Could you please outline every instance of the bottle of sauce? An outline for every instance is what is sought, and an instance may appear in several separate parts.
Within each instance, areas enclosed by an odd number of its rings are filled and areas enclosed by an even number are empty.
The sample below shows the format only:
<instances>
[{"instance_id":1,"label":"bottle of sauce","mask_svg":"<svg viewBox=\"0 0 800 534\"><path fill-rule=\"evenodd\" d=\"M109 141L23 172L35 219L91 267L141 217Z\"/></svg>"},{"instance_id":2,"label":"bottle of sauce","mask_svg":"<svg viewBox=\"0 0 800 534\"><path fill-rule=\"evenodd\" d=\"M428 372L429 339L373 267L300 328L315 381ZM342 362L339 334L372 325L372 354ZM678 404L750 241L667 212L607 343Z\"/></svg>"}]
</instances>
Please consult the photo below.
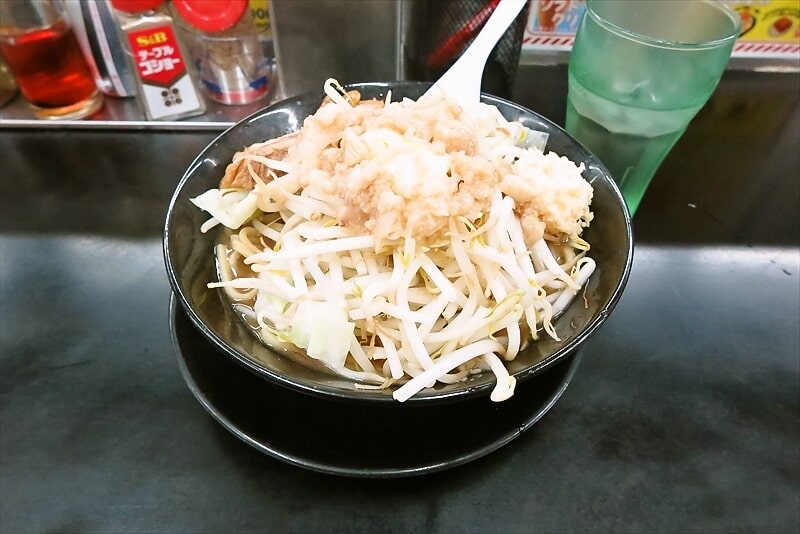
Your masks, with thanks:
<instances>
[{"instance_id":1,"label":"bottle of sauce","mask_svg":"<svg viewBox=\"0 0 800 534\"><path fill-rule=\"evenodd\" d=\"M247 104L263 98L268 94L269 87L268 76L269 63L266 59L250 8L248 0L217 0L213 2L201 0L173 0L172 4L176 13L176 22L207 96L220 103L231 105Z\"/></svg>"},{"instance_id":2,"label":"bottle of sauce","mask_svg":"<svg viewBox=\"0 0 800 534\"><path fill-rule=\"evenodd\" d=\"M81 50L70 22L62 4L55 0L0 1L0 51L22 94L31 106L36 116L43 119L79 119L89 116L101 108L103 101L88 63Z\"/></svg>"},{"instance_id":3,"label":"bottle of sauce","mask_svg":"<svg viewBox=\"0 0 800 534\"><path fill-rule=\"evenodd\" d=\"M192 77L191 67L175 30L173 18L164 0L111 0L117 22L135 72L137 76L138 97L144 113L148 120L174 120L205 113L205 103Z\"/></svg>"}]
</instances>

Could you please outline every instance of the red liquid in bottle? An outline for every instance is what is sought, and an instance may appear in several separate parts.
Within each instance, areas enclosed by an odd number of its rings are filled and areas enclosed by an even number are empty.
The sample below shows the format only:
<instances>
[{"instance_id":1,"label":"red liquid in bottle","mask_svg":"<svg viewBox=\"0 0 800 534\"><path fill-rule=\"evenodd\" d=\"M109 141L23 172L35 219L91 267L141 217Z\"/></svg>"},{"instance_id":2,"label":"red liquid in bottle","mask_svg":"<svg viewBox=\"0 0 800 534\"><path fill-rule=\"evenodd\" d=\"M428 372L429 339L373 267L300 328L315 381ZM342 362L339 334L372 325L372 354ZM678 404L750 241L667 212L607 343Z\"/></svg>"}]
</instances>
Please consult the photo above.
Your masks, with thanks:
<instances>
[{"instance_id":1,"label":"red liquid in bottle","mask_svg":"<svg viewBox=\"0 0 800 534\"><path fill-rule=\"evenodd\" d=\"M97 90L95 82L82 54L74 34L65 22L61 21L52 26L21 33L0 33L0 49L8 66L14 75L20 90L27 100L36 106L43 108L55 108L72 105L87 99Z\"/></svg>"}]
</instances>

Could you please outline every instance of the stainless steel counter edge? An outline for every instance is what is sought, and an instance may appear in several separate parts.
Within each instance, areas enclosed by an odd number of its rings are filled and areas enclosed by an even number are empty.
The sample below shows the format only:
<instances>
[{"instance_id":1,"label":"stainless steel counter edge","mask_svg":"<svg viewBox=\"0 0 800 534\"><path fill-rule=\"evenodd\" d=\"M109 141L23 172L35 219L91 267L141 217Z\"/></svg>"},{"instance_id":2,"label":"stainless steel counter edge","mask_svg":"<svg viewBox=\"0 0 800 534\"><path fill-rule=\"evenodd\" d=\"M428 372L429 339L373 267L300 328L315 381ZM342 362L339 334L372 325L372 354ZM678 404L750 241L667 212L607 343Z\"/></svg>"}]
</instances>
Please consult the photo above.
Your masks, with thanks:
<instances>
[{"instance_id":1,"label":"stainless steel counter edge","mask_svg":"<svg viewBox=\"0 0 800 534\"><path fill-rule=\"evenodd\" d=\"M151 121L145 119L135 99L106 97L103 109L93 117L80 120L44 120L36 118L23 98L18 94L0 110L0 130L37 128L50 129L62 128L71 129L98 129L192 131L223 131L242 119L270 104L286 97L277 89L265 99L243 106L228 106L208 101L206 114L181 120L163 121ZM758 73L800 73L800 58L782 59L771 59L735 57L731 59L728 70ZM520 61L520 70L561 69L568 63L569 52L544 52L523 50ZM520 85L536 80L536 76L520 75L525 80Z\"/></svg>"},{"instance_id":2,"label":"stainless steel counter edge","mask_svg":"<svg viewBox=\"0 0 800 534\"><path fill-rule=\"evenodd\" d=\"M126 130L221 131L226 129L248 115L268 105L269 100L264 100L245 106L229 107L210 103L205 114L195 117L179 120L152 121L145 119L135 99L125 98L105 97L103 108L93 117L76 120L45 120L36 118L21 95L17 94L4 108L0 109L0 131L9 129L37 129Z\"/></svg>"},{"instance_id":3,"label":"stainless steel counter edge","mask_svg":"<svg viewBox=\"0 0 800 534\"><path fill-rule=\"evenodd\" d=\"M125 121L97 120L93 121L71 120L59 121L57 125L49 121L33 119L0 119L0 130L7 129L23 129L33 128L38 129L67 128L87 130L104 130L108 129L131 130L170 130L193 131L223 131L235 123L230 121L215 122L217 121L199 122L171 121L158 122L148 121Z\"/></svg>"}]
</instances>

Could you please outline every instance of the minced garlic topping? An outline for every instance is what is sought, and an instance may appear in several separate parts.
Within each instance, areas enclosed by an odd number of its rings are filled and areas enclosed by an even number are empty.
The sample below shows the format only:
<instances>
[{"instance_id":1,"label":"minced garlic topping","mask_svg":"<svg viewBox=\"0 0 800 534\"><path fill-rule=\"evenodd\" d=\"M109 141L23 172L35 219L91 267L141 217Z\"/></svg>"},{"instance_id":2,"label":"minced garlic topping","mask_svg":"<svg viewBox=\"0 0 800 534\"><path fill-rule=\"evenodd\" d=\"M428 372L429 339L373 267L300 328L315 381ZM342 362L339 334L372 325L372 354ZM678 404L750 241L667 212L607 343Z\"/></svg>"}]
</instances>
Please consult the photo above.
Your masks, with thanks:
<instances>
[{"instance_id":1,"label":"minced garlic topping","mask_svg":"<svg viewBox=\"0 0 800 534\"><path fill-rule=\"evenodd\" d=\"M516 144L526 131L520 124L507 122L493 105L479 104L467 111L446 98L432 97L417 101L405 100L397 102L363 101L355 106L328 101L306 119L301 130L285 149L289 152L283 160L291 169L295 190L305 189L314 198L336 197L340 225L381 238L412 237L420 241L438 241L446 235L451 217L475 221L486 215L494 192L497 188L515 200L515 211L522 220L526 243L531 244L546 234L577 236L592 219L590 208L593 190L581 176L582 169L566 158L533 148L522 148ZM229 167L228 175L237 171Z\"/></svg>"}]
</instances>

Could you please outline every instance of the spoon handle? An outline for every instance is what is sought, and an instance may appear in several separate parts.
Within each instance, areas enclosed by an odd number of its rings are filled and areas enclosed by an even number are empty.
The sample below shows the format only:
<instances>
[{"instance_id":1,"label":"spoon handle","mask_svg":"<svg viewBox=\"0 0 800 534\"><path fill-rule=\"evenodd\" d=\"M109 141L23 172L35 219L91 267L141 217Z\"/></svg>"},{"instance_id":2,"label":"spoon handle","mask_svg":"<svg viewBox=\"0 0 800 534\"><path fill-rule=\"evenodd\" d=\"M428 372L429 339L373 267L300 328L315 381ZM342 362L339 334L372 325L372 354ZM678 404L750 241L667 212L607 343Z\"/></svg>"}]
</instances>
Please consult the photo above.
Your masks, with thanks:
<instances>
[{"instance_id":1,"label":"spoon handle","mask_svg":"<svg viewBox=\"0 0 800 534\"><path fill-rule=\"evenodd\" d=\"M455 99L462 105L470 105L480 101L480 95L481 81L486 62L492 50L526 4L528 0L501 0L494 11L472 43L459 58L433 85L426 94L439 91Z\"/></svg>"}]
</instances>

